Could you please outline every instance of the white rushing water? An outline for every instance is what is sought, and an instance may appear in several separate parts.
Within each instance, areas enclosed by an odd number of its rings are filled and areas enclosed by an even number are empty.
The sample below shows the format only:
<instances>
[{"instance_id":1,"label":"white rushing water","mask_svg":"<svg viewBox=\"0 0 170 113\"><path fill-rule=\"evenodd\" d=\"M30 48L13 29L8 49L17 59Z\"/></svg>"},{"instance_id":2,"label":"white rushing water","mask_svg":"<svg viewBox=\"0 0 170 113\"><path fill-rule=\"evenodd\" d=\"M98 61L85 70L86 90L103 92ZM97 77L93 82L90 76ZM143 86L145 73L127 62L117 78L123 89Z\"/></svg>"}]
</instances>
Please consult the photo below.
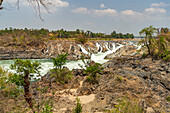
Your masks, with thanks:
<instances>
[{"instance_id":1,"label":"white rushing water","mask_svg":"<svg viewBox=\"0 0 170 113\"><path fill-rule=\"evenodd\" d=\"M116 46L116 43L113 43L105 42L105 47L109 50L105 52L102 52L102 48L103 49L101 45L98 43L96 43L96 45L99 51L100 48L100 51L96 54L92 54L91 56L91 60L92 60L98 63L104 63L108 61L109 60L104 59L105 56L114 52L118 49L122 47L123 45L117 43L118 46ZM37 61L41 62L42 66L42 69L40 70L41 74L42 75L46 74L49 70L53 68L53 64L52 60L48 59L36 59ZM83 65L83 62L80 60L77 61L68 61L65 66L69 68L70 70L79 68L80 69L79 63L81 65ZM10 65L14 63L14 61L12 60L0 60L0 66L1 66L5 69L11 72L12 72L14 71L10 70ZM86 54L91 54L88 51L79 44L78 46L81 48L82 52ZM35 61L35 59L31 59L33 60L31 61Z\"/></svg>"}]
</instances>

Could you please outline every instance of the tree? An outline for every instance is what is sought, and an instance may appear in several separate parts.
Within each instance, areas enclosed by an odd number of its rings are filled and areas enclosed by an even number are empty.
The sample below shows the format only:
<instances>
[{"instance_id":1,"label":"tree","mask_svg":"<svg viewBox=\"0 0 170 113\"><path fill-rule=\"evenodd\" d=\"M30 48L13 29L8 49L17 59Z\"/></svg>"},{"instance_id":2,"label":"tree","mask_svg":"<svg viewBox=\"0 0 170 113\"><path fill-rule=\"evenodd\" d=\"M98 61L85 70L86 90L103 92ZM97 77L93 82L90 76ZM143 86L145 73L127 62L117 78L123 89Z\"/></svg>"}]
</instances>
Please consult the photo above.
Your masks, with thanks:
<instances>
[{"instance_id":1,"label":"tree","mask_svg":"<svg viewBox=\"0 0 170 113\"><path fill-rule=\"evenodd\" d=\"M66 56L68 55L66 54L62 54L58 55L56 58L52 58L55 69L57 69L61 70L63 65L65 65L67 60Z\"/></svg>"},{"instance_id":2,"label":"tree","mask_svg":"<svg viewBox=\"0 0 170 113\"><path fill-rule=\"evenodd\" d=\"M4 0L0 0L0 10L4 9L3 8L2 6L1 8L3 1Z\"/></svg>"},{"instance_id":3,"label":"tree","mask_svg":"<svg viewBox=\"0 0 170 113\"><path fill-rule=\"evenodd\" d=\"M63 68L63 65L65 65L67 61L67 57L66 59L67 54L68 53L64 54L61 54L57 56L57 57L52 59L53 61L54 66L55 68L51 70L52 72L51 77L54 77L56 81L60 82L61 83L68 83L72 76L73 75L71 75L69 70L65 68Z\"/></svg>"},{"instance_id":4,"label":"tree","mask_svg":"<svg viewBox=\"0 0 170 113\"><path fill-rule=\"evenodd\" d=\"M31 111L35 112L33 106L33 104L31 96L29 86L30 88L30 81L33 77L35 73L39 74L39 69L42 67L40 66L41 64L36 61L32 63L30 60L24 60L18 59L16 60L15 60L14 64L11 65L11 69L15 70L16 72L12 77L11 75L10 80L13 84L14 83L18 86L20 86L24 88L24 96L26 101L29 105L29 107L33 110Z\"/></svg>"},{"instance_id":5,"label":"tree","mask_svg":"<svg viewBox=\"0 0 170 113\"><path fill-rule=\"evenodd\" d=\"M151 56L151 49L153 38L154 33L157 33L157 29L152 26L148 26L150 27L147 27L143 29L139 32L140 35L144 35L145 39L144 40L144 45L147 47L148 51L148 52Z\"/></svg>"},{"instance_id":6,"label":"tree","mask_svg":"<svg viewBox=\"0 0 170 113\"><path fill-rule=\"evenodd\" d=\"M53 4L50 2L48 1L50 0L27 0L30 4L35 10L38 14L41 20L43 20L41 16L41 6L48 12L49 12L48 7L48 6ZM3 8L2 4L4 1L5 0L0 0L0 9L1 11L4 7ZM19 6L19 4L20 0L16 0L16 4L18 8Z\"/></svg>"}]
</instances>

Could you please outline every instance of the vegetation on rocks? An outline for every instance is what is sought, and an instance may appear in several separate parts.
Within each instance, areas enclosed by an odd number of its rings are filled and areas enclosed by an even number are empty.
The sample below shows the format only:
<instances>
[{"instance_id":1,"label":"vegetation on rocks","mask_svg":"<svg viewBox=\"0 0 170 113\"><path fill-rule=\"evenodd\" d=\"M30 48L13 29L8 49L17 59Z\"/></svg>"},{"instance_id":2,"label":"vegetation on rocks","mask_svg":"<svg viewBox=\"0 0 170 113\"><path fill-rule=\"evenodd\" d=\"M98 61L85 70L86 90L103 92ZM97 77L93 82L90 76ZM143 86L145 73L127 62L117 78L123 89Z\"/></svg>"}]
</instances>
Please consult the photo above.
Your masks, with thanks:
<instances>
[{"instance_id":1,"label":"vegetation on rocks","mask_svg":"<svg viewBox=\"0 0 170 113\"><path fill-rule=\"evenodd\" d=\"M75 109L73 109L73 113L82 113L82 109L83 107L80 102L80 100L77 96L76 101L77 99L77 104Z\"/></svg>"},{"instance_id":2,"label":"vegetation on rocks","mask_svg":"<svg viewBox=\"0 0 170 113\"><path fill-rule=\"evenodd\" d=\"M148 26L150 27L147 27L141 30L139 33L140 34L144 36L144 38L140 43L144 44L145 47L147 47L148 55L152 56L152 59L156 59L161 58L167 61L169 61L170 59L170 33L168 29L163 30L163 28L161 29L161 33L158 32L160 31L152 26ZM156 34L157 32L157 36L154 36L154 34ZM144 56L146 56L145 54Z\"/></svg>"},{"instance_id":3,"label":"vegetation on rocks","mask_svg":"<svg viewBox=\"0 0 170 113\"><path fill-rule=\"evenodd\" d=\"M83 66L80 65L80 67L82 67L84 72L87 76L87 77L86 81L92 84L94 84L98 83L98 78L100 77L100 73L101 73L103 68L101 64L100 63L96 63L93 61L91 61L91 54L89 59L84 59L84 56L82 56L82 61L84 64L84 69Z\"/></svg>"},{"instance_id":4,"label":"vegetation on rocks","mask_svg":"<svg viewBox=\"0 0 170 113\"><path fill-rule=\"evenodd\" d=\"M84 43L85 40L83 39L90 38L111 38L118 39L116 38L123 39L134 38L134 35L132 34L126 33L128 34L116 33L115 31L109 35L107 35L104 33L94 33L90 31L87 30L86 32L82 30L77 29L76 31L67 31L63 29L55 31L49 31L48 29L44 29L44 28L37 30L39 29L26 29L28 28L22 29L18 29L10 27L9 29L7 28L3 30L0 30L0 45L9 46L17 47L22 46L34 46L36 47L41 46L46 42L49 40L53 40L67 38L74 38L79 41L79 42Z\"/></svg>"},{"instance_id":5,"label":"vegetation on rocks","mask_svg":"<svg viewBox=\"0 0 170 113\"><path fill-rule=\"evenodd\" d=\"M72 76L70 71L68 69L64 68L63 69L63 65L65 65L67 61L67 57L66 59L67 54L68 53L64 54L61 54L56 57L57 58L52 58L54 66L54 69L50 70L52 71L52 76L51 74L52 78L55 78L55 81L62 83L68 83Z\"/></svg>"},{"instance_id":6,"label":"vegetation on rocks","mask_svg":"<svg viewBox=\"0 0 170 113\"><path fill-rule=\"evenodd\" d=\"M11 65L11 69L13 69L17 72L12 75L14 76L10 76L9 80L13 83L15 83L18 87L20 86L24 88L24 96L26 101L29 105L29 107L33 110L31 111L35 112L34 109L32 99L30 92L30 80L33 79L35 73L39 74L39 69L41 68L40 66L41 64L36 61L32 63L31 62L30 60L24 60L18 59L14 62L15 63Z\"/></svg>"},{"instance_id":7,"label":"vegetation on rocks","mask_svg":"<svg viewBox=\"0 0 170 113\"><path fill-rule=\"evenodd\" d=\"M111 113L123 113L121 112L126 113L143 113L142 108L137 104L140 104L135 101L129 101L125 98L120 99L116 100L118 101L118 104L114 106L116 107L112 110L111 109Z\"/></svg>"},{"instance_id":8,"label":"vegetation on rocks","mask_svg":"<svg viewBox=\"0 0 170 113\"><path fill-rule=\"evenodd\" d=\"M169 82L170 65L169 60L169 48L170 34L167 29L161 29L161 33L156 36L152 36L157 30L151 26L148 28L146 28L139 33L144 34L145 38L143 41L148 53L143 54L144 60L140 55L132 56L128 56L116 57L102 65L94 62L89 59L81 58L85 66L80 69L75 69L74 72L69 70L64 66L67 61L67 54L58 54L56 58L53 58L54 69L52 69L43 77L40 80L30 83L33 78L35 73L39 75L40 63L36 62L32 62L29 60L23 60L17 59L10 68L15 70L14 74L6 72L0 67L0 112L12 112L16 113L21 112L36 112L40 113L65 112L71 113L72 112L76 113L89 112L129 113L139 113L152 111L155 112L170 112L169 103L169 93L170 89ZM46 31L42 30L41 35L47 36ZM16 39L14 37L14 43L16 43ZM82 32L77 30L76 33ZM20 37L24 41L24 37ZM151 60L151 58L146 56L152 56ZM162 59L166 60L167 62L163 61ZM77 101L75 100L78 95ZM156 59L153 63L153 59ZM89 96L91 100L89 102ZM124 99L125 96L128 99ZM53 37L52 33L50 36ZM90 84L86 83L89 82Z\"/></svg>"}]
</instances>

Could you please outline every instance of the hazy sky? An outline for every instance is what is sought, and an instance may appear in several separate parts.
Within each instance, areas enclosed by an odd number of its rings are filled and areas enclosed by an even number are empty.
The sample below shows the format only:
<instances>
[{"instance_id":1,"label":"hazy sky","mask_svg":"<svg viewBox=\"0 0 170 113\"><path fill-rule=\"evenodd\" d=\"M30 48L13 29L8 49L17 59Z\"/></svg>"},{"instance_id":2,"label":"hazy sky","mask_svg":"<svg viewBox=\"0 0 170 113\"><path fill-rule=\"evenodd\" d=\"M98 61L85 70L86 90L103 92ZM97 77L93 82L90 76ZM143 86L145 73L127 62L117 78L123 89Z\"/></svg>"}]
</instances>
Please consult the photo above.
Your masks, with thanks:
<instances>
[{"instance_id":1,"label":"hazy sky","mask_svg":"<svg viewBox=\"0 0 170 113\"><path fill-rule=\"evenodd\" d=\"M35 28L39 29L42 28L46 28L52 30L57 30L62 28L68 30L76 30L77 28L85 30L89 30L93 32L103 32L109 34L114 30L118 32L126 33L128 32L137 35L140 30L145 27L152 25L155 27L170 27L170 0L49 0L53 4L49 7L50 13L49 15L43 8L41 12L44 22L39 19L34 9L28 4L27 0L20 0L20 6L18 10L15 6L17 0L5 0L3 6L5 6L4 10L0 11L0 29L12 27L17 28Z\"/></svg>"}]
</instances>

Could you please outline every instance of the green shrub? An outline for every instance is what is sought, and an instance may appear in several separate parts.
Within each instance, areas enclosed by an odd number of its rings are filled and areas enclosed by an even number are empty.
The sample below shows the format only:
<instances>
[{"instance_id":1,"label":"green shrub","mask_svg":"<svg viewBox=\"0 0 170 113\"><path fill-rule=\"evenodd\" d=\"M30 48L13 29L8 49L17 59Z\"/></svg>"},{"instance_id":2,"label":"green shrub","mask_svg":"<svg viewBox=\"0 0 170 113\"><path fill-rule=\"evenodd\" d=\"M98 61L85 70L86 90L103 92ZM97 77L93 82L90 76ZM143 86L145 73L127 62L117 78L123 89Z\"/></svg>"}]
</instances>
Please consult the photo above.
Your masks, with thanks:
<instances>
[{"instance_id":1,"label":"green shrub","mask_svg":"<svg viewBox=\"0 0 170 113\"><path fill-rule=\"evenodd\" d=\"M77 96L76 101L77 99L77 104L75 109L73 109L73 113L82 113L82 109L83 107L80 102L80 100Z\"/></svg>"},{"instance_id":2,"label":"green shrub","mask_svg":"<svg viewBox=\"0 0 170 113\"><path fill-rule=\"evenodd\" d=\"M52 69L51 72L52 72L51 77L55 79L55 81L59 82L60 83L64 84L69 82L69 79L70 81L73 75L72 76L71 71L68 70L63 68L64 69Z\"/></svg>"},{"instance_id":3,"label":"green shrub","mask_svg":"<svg viewBox=\"0 0 170 113\"><path fill-rule=\"evenodd\" d=\"M53 113L52 110L51 105L50 107L49 103L46 103L44 107L42 108L42 112L40 113Z\"/></svg>"},{"instance_id":4,"label":"green shrub","mask_svg":"<svg viewBox=\"0 0 170 113\"><path fill-rule=\"evenodd\" d=\"M76 43L85 44L88 40L86 37L82 36L79 37L75 39Z\"/></svg>"},{"instance_id":5,"label":"green shrub","mask_svg":"<svg viewBox=\"0 0 170 113\"><path fill-rule=\"evenodd\" d=\"M170 96L166 97L166 99L169 103L170 101Z\"/></svg>"},{"instance_id":6,"label":"green shrub","mask_svg":"<svg viewBox=\"0 0 170 113\"><path fill-rule=\"evenodd\" d=\"M55 68L51 70L52 74L51 76L54 78L55 78L55 80L61 83L68 83L72 76L71 73L72 72L67 69L63 68L63 65L65 65L67 61L67 57L66 59L67 53L65 54L61 54L57 56L57 57L52 59L53 61L54 66Z\"/></svg>"},{"instance_id":7,"label":"green shrub","mask_svg":"<svg viewBox=\"0 0 170 113\"><path fill-rule=\"evenodd\" d=\"M84 69L84 71L88 76L86 80L87 81L91 83L91 84L95 84L98 83L98 80L97 80L100 76L97 74L102 72L101 69L102 69L101 64L97 63L96 63L92 65L88 65L90 66L86 67L86 69Z\"/></svg>"},{"instance_id":8,"label":"green shrub","mask_svg":"<svg viewBox=\"0 0 170 113\"><path fill-rule=\"evenodd\" d=\"M146 58L147 56L146 52L145 54L144 52L142 55L142 58Z\"/></svg>"},{"instance_id":9,"label":"green shrub","mask_svg":"<svg viewBox=\"0 0 170 113\"><path fill-rule=\"evenodd\" d=\"M65 54L61 54L56 57L57 58L52 58L55 69L62 69L62 66L66 64L67 60L66 56L69 55L67 53Z\"/></svg>"},{"instance_id":10,"label":"green shrub","mask_svg":"<svg viewBox=\"0 0 170 113\"><path fill-rule=\"evenodd\" d=\"M88 82L92 84L94 84L98 83L98 78L101 76L99 74L101 73L103 68L101 64L100 63L96 63L92 61L91 60L91 56L90 54L90 59L85 60L83 55L82 58L82 62L84 63L85 67L84 69L83 66L79 65L79 66L83 68L84 73L88 75L87 79L85 80Z\"/></svg>"},{"instance_id":11,"label":"green shrub","mask_svg":"<svg viewBox=\"0 0 170 113\"><path fill-rule=\"evenodd\" d=\"M1 96L7 97L10 98L14 98L18 97L21 92L22 94L22 89L19 89L16 85L11 83L11 81L9 81L9 77L14 75L12 73L8 73L8 72L2 69L2 67L0 67L0 92Z\"/></svg>"},{"instance_id":12,"label":"green shrub","mask_svg":"<svg viewBox=\"0 0 170 113\"><path fill-rule=\"evenodd\" d=\"M137 102L131 102L126 99L126 98L122 98L124 99L118 100L119 104L114 106L116 107L112 110L111 109L111 113L143 113L141 106L140 108Z\"/></svg>"},{"instance_id":13,"label":"green shrub","mask_svg":"<svg viewBox=\"0 0 170 113\"><path fill-rule=\"evenodd\" d=\"M162 59L166 60L164 61L170 61L170 54L168 55Z\"/></svg>"}]
</instances>

